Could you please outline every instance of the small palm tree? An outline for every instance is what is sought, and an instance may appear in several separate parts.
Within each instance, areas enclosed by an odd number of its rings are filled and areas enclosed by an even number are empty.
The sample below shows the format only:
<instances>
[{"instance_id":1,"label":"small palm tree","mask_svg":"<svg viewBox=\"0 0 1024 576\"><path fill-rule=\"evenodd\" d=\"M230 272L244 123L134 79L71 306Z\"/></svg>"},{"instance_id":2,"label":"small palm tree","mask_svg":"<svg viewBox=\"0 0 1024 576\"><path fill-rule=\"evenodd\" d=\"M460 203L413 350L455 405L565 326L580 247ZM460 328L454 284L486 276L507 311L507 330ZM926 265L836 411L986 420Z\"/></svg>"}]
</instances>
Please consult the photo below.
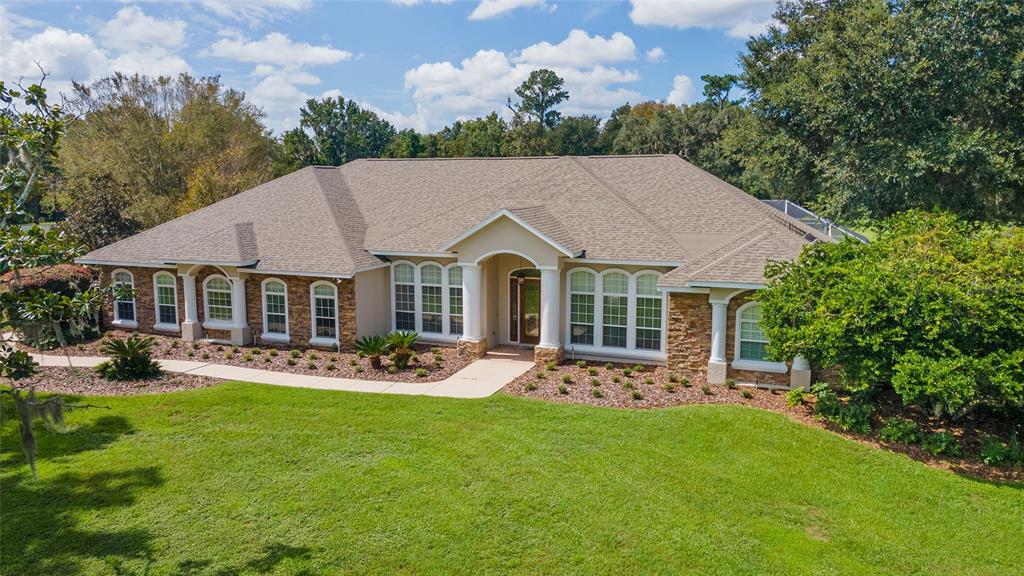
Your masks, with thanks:
<instances>
[{"instance_id":1,"label":"small palm tree","mask_svg":"<svg viewBox=\"0 0 1024 576\"><path fill-rule=\"evenodd\" d=\"M414 349L419 340L419 334L413 331L394 331L388 335L387 339L389 343L394 363L398 369L405 369L408 365L410 358L415 354Z\"/></svg>"},{"instance_id":2,"label":"small palm tree","mask_svg":"<svg viewBox=\"0 0 1024 576\"><path fill-rule=\"evenodd\" d=\"M132 380L150 378L158 375L160 371L158 363L151 358L151 352L155 342L154 338L148 336L142 337L133 335L124 339L110 339L103 342L100 347L101 352L111 356L111 360L102 363L96 367L96 371L108 379L117 380Z\"/></svg>"},{"instance_id":3,"label":"small palm tree","mask_svg":"<svg viewBox=\"0 0 1024 576\"><path fill-rule=\"evenodd\" d=\"M391 344L387 336L381 335L375 335L360 337L355 343L355 350L369 358L370 364L374 369L380 369L382 366L381 357L389 353L391 348Z\"/></svg>"}]
</instances>

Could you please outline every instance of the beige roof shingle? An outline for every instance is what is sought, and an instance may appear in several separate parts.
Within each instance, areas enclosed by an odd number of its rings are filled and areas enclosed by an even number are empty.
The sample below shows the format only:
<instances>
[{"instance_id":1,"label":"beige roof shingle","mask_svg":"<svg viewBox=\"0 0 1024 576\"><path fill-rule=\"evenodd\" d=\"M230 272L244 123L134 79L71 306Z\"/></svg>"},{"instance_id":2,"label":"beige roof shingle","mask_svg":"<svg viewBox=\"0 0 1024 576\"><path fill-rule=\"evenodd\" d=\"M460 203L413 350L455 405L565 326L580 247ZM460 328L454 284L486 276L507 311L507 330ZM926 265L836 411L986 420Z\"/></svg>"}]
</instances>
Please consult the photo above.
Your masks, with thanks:
<instances>
[{"instance_id":1,"label":"beige roof shingle","mask_svg":"<svg viewBox=\"0 0 1024 576\"><path fill-rule=\"evenodd\" d=\"M825 239L821 234L673 155L639 156L425 159L365 159L334 167L309 167L85 255L83 262L164 263L195 261L247 263L256 270L347 276L382 261L375 254L407 252L441 253L445 244L503 208L563 246L590 259L653 261L683 263L661 280L664 287L684 286L695 281L760 283L765 260L794 258L810 239Z\"/></svg>"}]
</instances>

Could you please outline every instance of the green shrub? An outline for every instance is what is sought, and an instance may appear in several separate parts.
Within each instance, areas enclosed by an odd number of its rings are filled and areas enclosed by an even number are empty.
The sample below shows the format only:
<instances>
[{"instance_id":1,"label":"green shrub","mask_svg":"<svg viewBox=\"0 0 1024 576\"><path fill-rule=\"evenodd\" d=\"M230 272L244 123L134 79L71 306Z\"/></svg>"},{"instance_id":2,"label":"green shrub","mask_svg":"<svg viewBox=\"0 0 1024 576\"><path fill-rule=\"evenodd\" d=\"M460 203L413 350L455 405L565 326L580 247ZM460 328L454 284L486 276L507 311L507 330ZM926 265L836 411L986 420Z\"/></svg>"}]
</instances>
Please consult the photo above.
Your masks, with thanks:
<instances>
[{"instance_id":1,"label":"green shrub","mask_svg":"<svg viewBox=\"0 0 1024 576\"><path fill-rule=\"evenodd\" d=\"M631 394L631 398L634 400L641 400L643 399L643 395L637 390L633 390Z\"/></svg>"},{"instance_id":2,"label":"green shrub","mask_svg":"<svg viewBox=\"0 0 1024 576\"><path fill-rule=\"evenodd\" d=\"M623 388L628 390L635 389L635 384L631 381L626 381L622 386Z\"/></svg>"},{"instance_id":3,"label":"green shrub","mask_svg":"<svg viewBox=\"0 0 1024 576\"><path fill-rule=\"evenodd\" d=\"M289 366L294 366L298 363L297 362L294 358L289 357L286 361L286 364Z\"/></svg>"},{"instance_id":4,"label":"green shrub","mask_svg":"<svg viewBox=\"0 0 1024 576\"><path fill-rule=\"evenodd\" d=\"M334 371L336 368L336 364L333 362L327 362L324 368L330 371Z\"/></svg>"},{"instance_id":5,"label":"green shrub","mask_svg":"<svg viewBox=\"0 0 1024 576\"><path fill-rule=\"evenodd\" d=\"M604 367L606 370L610 370L614 369L614 365L610 362L606 363L605 363Z\"/></svg>"},{"instance_id":6,"label":"green shrub","mask_svg":"<svg viewBox=\"0 0 1024 576\"><path fill-rule=\"evenodd\" d=\"M289 351L289 356L294 359L300 358L302 354L300 350L294 349Z\"/></svg>"},{"instance_id":7,"label":"green shrub","mask_svg":"<svg viewBox=\"0 0 1024 576\"><path fill-rule=\"evenodd\" d=\"M430 352L436 355L441 353L441 349L440 348L435 346L430 348Z\"/></svg>"},{"instance_id":8,"label":"green shrub","mask_svg":"<svg viewBox=\"0 0 1024 576\"><path fill-rule=\"evenodd\" d=\"M675 388L675 383L674 383L670 381L666 382L663 386L666 391L670 393L674 392Z\"/></svg>"},{"instance_id":9,"label":"green shrub","mask_svg":"<svg viewBox=\"0 0 1024 576\"><path fill-rule=\"evenodd\" d=\"M382 365L382 356L387 355L391 349L391 344L386 336L380 335L363 336L355 341L354 346L360 358L367 357L370 359L370 365L375 369L380 369ZM357 363L353 359L352 366Z\"/></svg>"},{"instance_id":10,"label":"green shrub","mask_svg":"<svg viewBox=\"0 0 1024 576\"><path fill-rule=\"evenodd\" d=\"M350 359L348 363L350 366L354 366L353 367L358 365L358 361L355 359Z\"/></svg>"},{"instance_id":11,"label":"green shrub","mask_svg":"<svg viewBox=\"0 0 1024 576\"><path fill-rule=\"evenodd\" d=\"M394 363L399 369L405 369L408 365L411 359L415 354L414 350L419 340L419 334L413 331L393 331L387 337L387 341L390 346L391 355Z\"/></svg>"},{"instance_id":12,"label":"green shrub","mask_svg":"<svg viewBox=\"0 0 1024 576\"><path fill-rule=\"evenodd\" d=\"M387 372L390 374L396 374L399 370L397 366L393 364L392 364L387 367ZM357 365L356 369L357 373L362 371L362 367Z\"/></svg>"},{"instance_id":13,"label":"green shrub","mask_svg":"<svg viewBox=\"0 0 1024 576\"><path fill-rule=\"evenodd\" d=\"M237 354L239 350L238 346L231 346L230 349L233 354Z\"/></svg>"},{"instance_id":14,"label":"green shrub","mask_svg":"<svg viewBox=\"0 0 1024 576\"><path fill-rule=\"evenodd\" d=\"M414 353L411 357L410 355L409 362L412 363L419 363L419 359L417 354Z\"/></svg>"},{"instance_id":15,"label":"green shrub","mask_svg":"<svg viewBox=\"0 0 1024 576\"><path fill-rule=\"evenodd\" d=\"M597 378L592 378L590 381L591 385L595 387L599 387L601 385L601 381Z\"/></svg>"},{"instance_id":16,"label":"green shrub","mask_svg":"<svg viewBox=\"0 0 1024 576\"><path fill-rule=\"evenodd\" d=\"M613 375L612 380L615 383L619 383L621 382L621 378L618 376L614 376Z\"/></svg>"},{"instance_id":17,"label":"green shrub","mask_svg":"<svg viewBox=\"0 0 1024 576\"><path fill-rule=\"evenodd\" d=\"M724 383L727 389L734 389L738 386L735 380L731 378L727 378Z\"/></svg>"},{"instance_id":18,"label":"green shrub","mask_svg":"<svg viewBox=\"0 0 1024 576\"><path fill-rule=\"evenodd\" d=\"M816 400L815 405L815 413L820 416L827 418L837 415L842 404L839 399L838 394L826 383L817 383L811 387L811 394L815 396Z\"/></svg>"},{"instance_id":19,"label":"green shrub","mask_svg":"<svg viewBox=\"0 0 1024 576\"><path fill-rule=\"evenodd\" d=\"M357 366L354 368L354 372L357 373L362 373L364 370L365 369L361 366Z\"/></svg>"},{"instance_id":20,"label":"green shrub","mask_svg":"<svg viewBox=\"0 0 1024 576\"><path fill-rule=\"evenodd\" d=\"M101 353L111 356L110 360L105 361L95 367L95 371L108 380L138 380L156 377L160 374L159 364L151 358L151 352L155 342L154 338L149 336L143 337L133 335L123 339L107 339L98 347Z\"/></svg>"},{"instance_id":21,"label":"green shrub","mask_svg":"<svg viewBox=\"0 0 1024 576\"><path fill-rule=\"evenodd\" d=\"M834 423L842 430L858 434L868 434L872 431L871 418L874 411L874 407L868 404L859 402L853 402L843 405L841 405L837 414L828 419Z\"/></svg>"},{"instance_id":22,"label":"green shrub","mask_svg":"<svg viewBox=\"0 0 1024 576\"><path fill-rule=\"evenodd\" d=\"M268 355L272 357L274 357L278 356L279 352L275 349L271 349L268 351Z\"/></svg>"},{"instance_id":23,"label":"green shrub","mask_svg":"<svg viewBox=\"0 0 1024 576\"><path fill-rule=\"evenodd\" d=\"M741 391L741 396L746 399L750 399L754 396L753 395L752 391L748 388L743 388Z\"/></svg>"},{"instance_id":24,"label":"green shrub","mask_svg":"<svg viewBox=\"0 0 1024 576\"><path fill-rule=\"evenodd\" d=\"M996 438L989 436L985 436L979 455L984 463L991 466L1018 466L1024 464L1024 451L1016 433L1011 434L1009 443L1005 443Z\"/></svg>"},{"instance_id":25,"label":"green shrub","mask_svg":"<svg viewBox=\"0 0 1024 576\"><path fill-rule=\"evenodd\" d=\"M644 382L647 385L653 385L655 384L655 380L652 378L649 377L645 379Z\"/></svg>"},{"instance_id":26,"label":"green shrub","mask_svg":"<svg viewBox=\"0 0 1024 576\"><path fill-rule=\"evenodd\" d=\"M924 435L921 441L921 445L924 450L936 456L941 455L956 457L960 455L961 451L959 443L957 439L952 433L943 431Z\"/></svg>"},{"instance_id":27,"label":"green shrub","mask_svg":"<svg viewBox=\"0 0 1024 576\"><path fill-rule=\"evenodd\" d=\"M420 378L427 377L428 373L427 369L423 368L417 368L415 372L416 376Z\"/></svg>"},{"instance_id":28,"label":"green shrub","mask_svg":"<svg viewBox=\"0 0 1024 576\"><path fill-rule=\"evenodd\" d=\"M633 376L633 372L631 369L627 368L623 370L623 376L629 378Z\"/></svg>"},{"instance_id":29,"label":"green shrub","mask_svg":"<svg viewBox=\"0 0 1024 576\"><path fill-rule=\"evenodd\" d=\"M209 352L205 351L203 351L201 355L201 358L204 359L208 359L211 357Z\"/></svg>"},{"instance_id":30,"label":"green shrub","mask_svg":"<svg viewBox=\"0 0 1024 576\"><path fill-rule=\"evenodd\" d=\"M710 387L706 384L705 384L701 386L701 389L704 395L712 395L712 391Z\"/></svg>"},{"instance_id":31,"label":"green shrub","mask_svg":"<svg viewBox=\"0 0 1024 576\"><path fill-rule=\"evenodd\" d=\"M593 388L591 392L592 397L596 398L600 398L604 395L603 394L599 388Z\"/></svg>"},{"instance_id":32,"label":"green shrub","mask_svg":"<svg viewBox=\"0 0 1024 576\"><path fill-rule=\"evenodd\" d=\"M564 384L571 384L573 381L573 377L569 374L563 374L561 379Z\"/></svg>"},{"instance_id":33,"label":"green shrub","mask_svg":"<svg viewBox=\"0 0 1024 576\"><path fill-rule=\"evenodd\" d=\"M584 368L588 365L587 364L585 360L577 360L575 364L577 364L575 365L580 368Z\"/></svg>"},{"instance_id":34,"label":"green shrub","mask_svg":"<svg viewBox=\"0 0 1024 576\"><path fill-rule=\"evenodd\" d=\"M674 373L669 373L668 378L669 383L678 384L679 382L679 377Z\"/></svg>"},{"instance_id":35,"label":"green shrub","mask_svg":"<svg viewBox=\"0 0 1024 576\"><path fill-rule=\"evenodd\" d=\"M537 389L537 386L532 381L526 383L525 388L526 391L533 391Z\"/></svg>"},{"instance_id":36,"label":"green shrub","mask_svg":"<svg viewBox=\"0 0 1024 576\"><path fill-rule=\"evenodd\" d=\"M535 374L536 379L541 380L545 379L547 375L543 372L539 371Z\"/></svg>"},{"instance_id":37,"label":"green shrub","mask_svg":"<svg viewBox=\"0 0 1024 576\"><path fill-rule=\"evenodd\" d=\"M311 360L310 359L307 363L307 368L310 369L316 369L317 365L315 361Z\"/></svg>"},{"instance_id":38,"label":"green shrub","mask_svg":"<svg viewBox=\"0 0 1024 576\"><path fill-rule=\"evenodd\" d=\"M187 350L186 352L186 356L189 357L194 357L195 353L193 350Z\"/></svg>"},{"instance_id":39,"label":"green shrub","mask_svg":"<svg viewBox=\"0 0 1024 576\"><path fill-rule=\"evenodd\" d=\"M225 350L224 346L220 345L218 345L214 348L219 352L223 352Z\"/></svg>"},{"instance_id":40,"label":"green shrub","mask_svg":"<svg viewBox=\"0 0 1024 576\"><path fill-rule=\"evenodd\" d=\"M436 357L433 363L433 367L436 369L440 369L442 367L442 363L439 358L438 360Z\"/></svg>"},{"instance_id":41,"label":"green shrub","mask_svg":"<svg viewBox=\"0 0 1024 576\"><path fill-rule=\"evenodd\" d=\"M234 357L234 353L229 350L225 350L227 351L224 351L223 356L225 359L231 359Z\"/></svg>"},{"instance_id":42,"label":"green shrub","mask_svg":"<svg viewBox=\"0 0 1024 576\"><path fill-rule=\"evenodd\" d=\"M357 357L361 359L366 357L366 355L364 352L358 351L356 353Z\"/></svg>"},{"instance_id":43,"label":"green shrub","mask_svg":"<svg viewBox=\"0 0 1024 576\"><path fill-rule=\"evenodd\" d=\"M242 359L243 361L248 362L252 362L254 358L253 354L249 352L248 352L244 354L243 353Z\"/></svg>"},{"instance_id":44,"label":"green shrub","mask_svg":"<svg viewBox=\"0 0 1024 576\"><path fill-rule=\"evenodd\" d=\"M636 364L632 368L634 372L639 373L643 372L645 369L644 365Z\"/></svg>"},{"instance_id":45,"label":"green shrub","mask_svg":"<svg viewBox=\"0 0 1024 576\"><path fill-rule=\"evenodd\" d=\"M266 363L270 363L274 360L271 357L267 356L262 356L263 362Z\"/></svg>"},{"instance_id":46,"label":"green shrub","mask_svg":"<svg viewBox=\"0 0 1024 576\"><path fill-rule=\"evenodd\" d=\"M679 382L682 386L686 388L689 388L693 385L687 377L682 377Z\"/></svg>"},{"instance_id":47,"label":"green shrub","mask_svg":"<svg viewBox=\"0 0 1024 576\"><path fill-rule=\"evenodd\" d=\"M588 375L592 376L596 376L598 373L598 369L594 367L591 367L587 369L587 371Z\"/></svg>"},{"instance_id":48,"label":"green shrub","mask_svg":"<svg viewBox=\"0 0 1024 576\"><path fill-rule=\"evenodd\" d=\"M557 364L554 362L547 362L545 366L548 371L553 371L557 370Z\"/></svg>"},{"instance_id":49,"label":"green shrub","mask_svg":"<svg viewBox=\"0 0 1024 576\"><path fill-rule=\"evenodd\" d=\"M200 344L197 342L193 342L191 346L193 350L197 350L200 348Z\"/></svg>"},{"instance_id":50,"label":"green shrub","mask_svg":"<svg viewBox=\"0 0 1024 576\"><path fill-rule=\"evenodd\" d=\"M879 438L884 441L888 442L910 444L918 443L921 439L921 433L917 425L914 421L900 417L894 417L887 420L881 428L879 432Z\"/></svg>"},{"instance_id":51,"label":"green shrub","mask_svg":"<svg viewBox=\"0 0 1024 576\"><path fill-rule=\"evenodd\" d=\"M177 349L179 345L179 341L175 339L170 341L169 346L172 349Z\"/></svg>"},{"instance_id":52,"label":"green shrub","mask_svg":"<svg viewBox=\"0 0 1024 576\"><path fill-rule=\"evenodd\" d=\"M312 360L316 360L320 358L316 351L310 350L307 354L307 359Z\"/></svg>"},{"instance_id":53,"label":"green shrub","mask_svg":"<svg viewBox=\"0 0 1024 576\"><path fill-rule=\"evenodd\" d=\"M558 390L559 394L565 395L569 394L569 392L568 387L563 384L558 385Z\"/></svg>"},{"instance_id":54,"label":"green shrub","mask_svg":"<svg viewBox=\"0 0 1024 576\"><path fill-rule=\"evenodd\" d=\"M796 407L805 403L805 391L801 388L795 388L786 393L786 404L791 407Z\"/></svg>"}]
</instances>

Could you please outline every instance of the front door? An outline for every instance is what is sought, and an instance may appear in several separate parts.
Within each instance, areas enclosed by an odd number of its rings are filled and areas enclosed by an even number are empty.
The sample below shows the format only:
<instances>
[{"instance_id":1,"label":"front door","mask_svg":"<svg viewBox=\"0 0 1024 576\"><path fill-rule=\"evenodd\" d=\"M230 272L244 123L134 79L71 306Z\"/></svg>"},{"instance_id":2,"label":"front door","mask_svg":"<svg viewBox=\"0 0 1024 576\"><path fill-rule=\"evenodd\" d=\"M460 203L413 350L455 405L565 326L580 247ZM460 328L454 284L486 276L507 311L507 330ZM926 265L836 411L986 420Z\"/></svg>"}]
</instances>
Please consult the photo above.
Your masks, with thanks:
<instances>
[{"instance_id":1,"label":"front door","mask_svg":"<svg viewBox=\"0 0 1024 576\"><path fill-rule=\"evenodd\" d=\"M540 334L540 279L535 277L519 277L513 276L510 280L510 300L509 304L510 316L510 341L534 345L539 344Z\"/></svg>"}]
</instances>

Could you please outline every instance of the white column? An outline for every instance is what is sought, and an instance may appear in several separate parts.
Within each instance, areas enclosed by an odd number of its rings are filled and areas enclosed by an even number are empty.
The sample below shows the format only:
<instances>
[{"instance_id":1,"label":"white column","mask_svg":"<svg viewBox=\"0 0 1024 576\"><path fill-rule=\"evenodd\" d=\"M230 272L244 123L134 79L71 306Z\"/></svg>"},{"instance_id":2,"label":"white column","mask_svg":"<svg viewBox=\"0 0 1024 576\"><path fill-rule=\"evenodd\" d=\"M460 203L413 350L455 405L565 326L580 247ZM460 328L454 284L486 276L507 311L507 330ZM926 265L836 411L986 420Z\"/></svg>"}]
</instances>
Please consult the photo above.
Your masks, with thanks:
<instances>
[{"instance_id":1,"label":"white column","mask_svg":"<svg viewBox=\"0 0 1024 576\"><path fill-rule=\"evenodd\" d=\"M193 341L201 338L201 327L198 320L196 285L196 281L195 276L188 274L181 274L184 291L183 290L184 298L185 318L181 325L181 334L183 339L187 341Z\"/></svg>"},{"instance_id":2,"label":"white column","mask_svg":"<svg viewBox=\"0 0 1024 576\"><path fill-rule=\"evenodd\" d=\"M541 308L540 339L539 346L543 348L560 348L560 338L559 334L561 293L560 286L560 271L556 269L541 269Z\"/></svg>"},{"instance_id":3,"label":"white column","mask_svg":"<svg viewBox=\"0 0 1024 576\"><path fill-rule=\"evenodd\" d=\"M712 334L711 351L708 369L708 382L714 384L720 384L725 382L727 369L726 350L727 316L728 301L711 300L712 310Z\"/></svg>"},{"instance_id":4,"label":"white column","mask_svg":"<svg viewBox=\"0 0 1024 576\"><path fill-rule=\"evenodd\" d=\"M247 322L246 309L245 286L245 278L240 276L236 278L231 278L232 288L232 314L234 327L230 330L231 334L231 343L234 345L245 345L251 342L251 332Z\"/></svg>"},{"instance_id":5,"label":"white column","mask_svg":"<svg viewBox=\"0 0 1024 576\"><path fill-rule=\"evenodd\" d=\"M460 264L462 268L463 304L463 319L464 323L463 334L463 339L475 342L481 341L483 337L482 330L482 317L481 272L479 264Z\"/></svg>"}]
</instances>

